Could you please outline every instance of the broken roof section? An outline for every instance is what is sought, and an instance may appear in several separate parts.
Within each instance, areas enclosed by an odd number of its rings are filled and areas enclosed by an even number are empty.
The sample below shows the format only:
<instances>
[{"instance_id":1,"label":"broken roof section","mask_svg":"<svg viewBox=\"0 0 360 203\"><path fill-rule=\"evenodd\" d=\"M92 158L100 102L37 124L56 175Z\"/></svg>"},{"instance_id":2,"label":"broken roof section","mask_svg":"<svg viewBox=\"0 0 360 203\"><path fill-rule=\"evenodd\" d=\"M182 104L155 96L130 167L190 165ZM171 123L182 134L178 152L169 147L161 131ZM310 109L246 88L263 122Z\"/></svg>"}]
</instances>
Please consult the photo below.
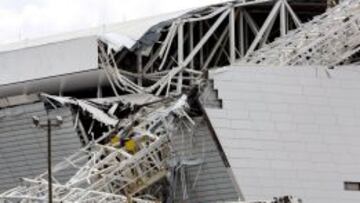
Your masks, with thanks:
<instances>
[{"instance_id":1,"label":"broken roof section","mask_svg":"<svg viewBox=\"0 0 360 203\"><path fill-rule=\"evenodd\" d=\"M98 89L97 96L101 94L101 86L111 87L114 94L106 96L119 96L122 92L139 93L153 93L157 96L178 94L183 90L191 90L191 84L200 80L208 68L226 65L243 56L246 50L246 44L250 44L252 40L258 38L257 33L264 33L258 26L262 22L267 27L268 20L264 21L260 16L267 15L270 10L268 18L273 22L278 19L272 13L279 11L280 6L285 5L287 9L283 12L293 13L286 1L256 0L238 0L165 15L111 26L100 32L100 28L67 36L58 39L50 40L45 39L31 44L21 44L29 49L16 50L16 46L5 47L0 54L4 62L11 61L6 67L11 70L3 86L0 86L0 92L6 91L8 95L37 92L42 85L40 91L45 91L51 94L64 95L79 86ZM69 42L69 39L79 40L91 34L90 45L82 46L80 50L69 48L62 49L60 53L66 53L77 58L71 61L81 59L79 64L64 64L63 58L72 58L63 56L58 57L57 47L47 50L46 59L50 58L55 60L40 60L40 64L33 64L33 58L41 58L34 54L36 48L42 49L46 46L61 44L59 40ZM29 71L22 70L27 77L18 79L15 73L22 67L27 67L31 64L29 69L37 68L35 72L46 73L39 76L33 74ZM94 77L90 80L77 79L91 72L102 77ZM16 56L19 51L28 51L28 55L20 60ZM272 28L266 35L278 35L278 30ZM239 31L248 36L242 40L238 39L237 35ZM257 5L262 5L262 13L258 14ZM63 71L59 65L75 71ZM39 81L49 80L41 85L35 85ZM296 17L292 16L295 22L301 22ZM75 74L80 77L68 79ZM53 67L59 71L54 74ZM53 86L50 90L43 88ZM241 43L234 43L237 39ZM10 58L7 54L14 54Z\"/></svg>"},{"instance_id":2,"label":"broken roof section","mask_svg":"<svg viewBox=\"0 0 360 203\"><path fill-rule=\"evenodd\" d=\"M82 109L82 110L87 112L96 120L100 122L106 124L104 125L114 126L120 121L110 116L109 115L102 111L94 105L87 101L83 100L73 99L75 98L60 97L44 94L42 95L47 98L55 101L60 103L62 105L73 105L77 106Z\"/></svg>"},{"instance_id":3,"label":"broken roof section","mask_svg":"<svg viewBox=\"0 0 360 203\"><path fill-rule=\"evenodd\" d=\"M212 7L205 7L202 9L192 9L132 21L101 27L44 38L5 45L0 45L0 62L4 75L0 79L0 84L2 91L7 91L6 95L19 94L21 89L30 90L37 89L35 80L52 80L54 84L49 84L49 81L43 86L55 86L51 89L63 89L65 82L54 82L59 76L66 77L61 79L63 81L68 80L70 74L87 74L98 69L98 39L104 42L113 50L118 52L124 49L131 50L140 46L144 47L152 45L158 41L160 35L159 30L168 25L174 20L189 13L196 13L205 11ZM92 80L96 87L98 82L101 78ZM19 86L19 83L26 83L26 84ZM87 84L87 86L94 86L94 85ZM17 73L22 72L21 76Z\"/></svg>"},{"instance_id":4,"label":"broken roof section","mask_svg":"<svg viewBox=\"0 0 360 203\"><path fill-rule=\"evenodd\" d=\"M95 138L84 147L55 166L53 171L54 185L54 200L68 202L86 202L91 201L100 202L107 201L108 196L112 200L117 196L116 200L122 202L132 201L137 202L150 202L155 198L163 198L162 190L169 190L161 186L166 182L160 181L167 177L175 154L172 148L171 140L173 129L179 127L189 133L193 127L194 122L187 114L188 107L186 94L178 98L171 98L166 101L149 104L131 112L126 118L120 120L115 127L108 128L101 137ZM47 199L47 193L43 191L49 185L45 179L48 173L44 173L33 179L24 179L24 184L0 195L0 199L5 199L10 202L16 202L20 199L43 201ZM85 101L46 95L42 95L63 104L68 103L79 106L92 114L94 120L104 116L99 107L92 107L84 106ZM77 169L73 176L67 178L65 182L61 183L57 181L58 174L73 168ZM144 201L136 197L148 199ZM154 190L147 189L154 186ZM95 113L94 108L98 108ZM156 191L151 193L148 191Z\"/></svg>"}]
</instances>

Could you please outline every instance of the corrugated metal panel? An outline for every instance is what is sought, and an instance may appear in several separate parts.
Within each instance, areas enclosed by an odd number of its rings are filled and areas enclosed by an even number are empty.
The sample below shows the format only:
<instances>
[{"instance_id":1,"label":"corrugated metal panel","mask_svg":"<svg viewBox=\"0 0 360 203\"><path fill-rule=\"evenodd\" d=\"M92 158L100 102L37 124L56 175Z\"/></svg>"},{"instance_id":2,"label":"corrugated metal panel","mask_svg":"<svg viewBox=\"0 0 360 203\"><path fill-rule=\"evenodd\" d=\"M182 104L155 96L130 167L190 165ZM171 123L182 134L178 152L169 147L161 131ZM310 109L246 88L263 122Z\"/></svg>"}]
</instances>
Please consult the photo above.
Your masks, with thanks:
<instances>
[{"instance_id":1,"label":"corrugated metal panel","mask_svg":"<svg viewBox=\"0 0 360 203\"><path fill-rule=\"evenodd\" d=\"M0 110L0 183L0 192L9 189L19 184L19 178L24 177L34 177L46 171L47 169L47 141L46 130L35 128L32 122L32 116L38 116L45 121L46 113L43 103L39 102L32 104L28 104ZM75 151L79 149L81 145L77 134L73 126L73 118L69 108L60 108L50 112L50 116L59 115L63 117L64 122L60 128L55 128L52 130L53 164L60 162L65 157L70 155ZM69 171L58 175L60 181L68 176L73 171Z\"/></svg>"},{"instance_id":2,"label":"corrugated metal panel","mask_svg":"<svg viewBox=\"0 0 360 203\"><path fill-rule=\"evenodd\" d=\"M258 199L270 199L275 196L292 195L302 198L305 203L325 203L334 202L354 203L360 201L360 192L352 192L344 191L344 181L360 182L360 162L358 158L360 154L359 142L360 144L360 76L359 67L339 67L334 70L328 70L324 67L293 67L289 68L269 67L229 67L226 71L213 75L215 88L219 90L219 97L223 102L223 109L207 109L208 114L237 179L241 191L247 200Z\"/></svg>"},{"instance_id":3,"label":"corrugated metal panel","mask_svg":"<svg viewBox=\"0 0 360 203\"><path fill-rule=\"evenodd\" d=\"M174 135L172 142L174 147L179 155L185 160L203 159L203 164L194 166L188 166L185 171L186 175L186 180L188 199L183 200L183 192L182 185L179 179L176 181L178 181L176 193L176 202L215 202L237 200L239 196L234 186L228 171L220 156L219 152L211 135L209 128L203 118L199 118L195 120L198 124L194 133L191 137L186 131L183 136L181 133Z\"/></svg>"}]
</instances>

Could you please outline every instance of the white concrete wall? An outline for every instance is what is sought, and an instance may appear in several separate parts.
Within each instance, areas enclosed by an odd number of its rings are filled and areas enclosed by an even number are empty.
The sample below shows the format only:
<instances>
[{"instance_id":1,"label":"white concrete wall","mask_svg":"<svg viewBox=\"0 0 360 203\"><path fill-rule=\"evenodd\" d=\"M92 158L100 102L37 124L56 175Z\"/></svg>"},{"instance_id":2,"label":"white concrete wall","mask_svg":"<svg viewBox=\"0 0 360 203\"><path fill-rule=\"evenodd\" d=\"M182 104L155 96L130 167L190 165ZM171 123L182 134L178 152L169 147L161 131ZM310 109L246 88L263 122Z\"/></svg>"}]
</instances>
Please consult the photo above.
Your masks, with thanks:
<instances>
[{"instance_id":1,"label":"white concrete wall","mask_svg":"<svg viewBox=\"0 0 360 203\"><path fill-rule=\"evenodd\" d=\"M33 47L0 53L0 71L1 69L0 85L3 85L37 79L60 75L84 71L98 68L97 45L96 36L92 37L88 37L75 39Z\"/></svg>"},{"instance_id":2,"label":"white concrete wall","mask_svg":"<svg viewBox=\"0 0 360 203\"><path fill-rule=\"evenodd\" d=\"M360 191L344 191L344 181L351 181L360 182L360 67L339 67L334 70L326 70L322 67L228 67L223 72L213 75L215 88L219 90L219 97L223 102L223 109L207 109L208 114L231 165L241 190L247 200L258 199L267 199L281 195L292 195L302 198L305 203L360 203Z\"/></svg>"}]
</instances>

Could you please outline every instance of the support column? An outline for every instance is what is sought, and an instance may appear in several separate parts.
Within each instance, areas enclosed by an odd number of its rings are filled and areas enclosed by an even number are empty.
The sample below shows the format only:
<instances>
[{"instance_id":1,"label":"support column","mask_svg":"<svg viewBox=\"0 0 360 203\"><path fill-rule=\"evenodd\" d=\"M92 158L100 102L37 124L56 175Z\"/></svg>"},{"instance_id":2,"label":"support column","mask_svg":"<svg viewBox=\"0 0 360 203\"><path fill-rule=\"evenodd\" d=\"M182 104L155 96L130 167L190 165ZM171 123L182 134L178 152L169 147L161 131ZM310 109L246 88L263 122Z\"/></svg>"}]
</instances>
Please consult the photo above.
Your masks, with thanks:
<instances>
[{"instance_id":1,"label":"support column","mask_svg":"<svg viewBox=\"0 0 360 203\"><path fill-rule=\"evenodd\" d=\"M201 21L199 21L199 39L202 39L204 30L203 28L204 26L203 27L203 22ZM204 61L203 47L202 49L201 47L200 52L200 66L203 67Z\"/></svg>"},{"instance_id":2,"label":"support column","mask_svg":"<svg viewBox=\"0 0 360 203\"><path fill-rule=\"evenodd\" d=\"M103 96L102 88L103 80L103 76L104 75L100 74L98 79L97 90L97 98L102 98Z\"/></svg>"},{"instance_id":3,"label":"support column","mask_svg":"<svg viewBox=\"0 0 360 203\"><path fill-rule=\"evenodd\" d=\"M178 56L177 58L178 62L178 66L181 67L183 66L184 58L184 38L183 33L184 35L183 27L184 29L184 23L182 22L181 21L178 27L177 39L178 51ZM177 93L180 94L182 89L183 71L179 72L177 84Z\"/></svg>"},{"instance_id":4,"label":"support column","mask_svg":"<svg viewBox=\"0 0 360 203\"><path fill-rule=\"evenodd\" d=\"M244 57L245 53L245 49L244 44L245 46L244 39L244 31L245 33L244 26L244 14L243 9L240 9L239 18L239 30L238 28L239 34L239 44L240 56L241 58Z\"/></svg>"},{"instance_id":5,"label":"support column","mask_svg":"<svg viewBox=\"0 0 360 203\"><path fill-rule=\"evenodd\" d=\"M47 118L48 116L47 125L47 140L48 160L47 158L48 164L48 199L49 203L51 203L53 202L53 198L52 179L52 152L51 127L52 126L51 121L49 117L48 110L47 112Z\"/></svg>"},{"instance_id":6,"label":"support column","mask_svg":"<svg viewBox=\"0 0 360 203\"><path fill-rule=\"evenodd\" d=\"M235 45L235 8L230 8L229 19L229 39L230 57L230 64L232 64L234 63L236 58Z\"/></svg>"},{"instance_id":7,"label":"support column","mask_svg":"<svg viewBox=\"0 0 360 203\"><path fill-rule=\"evenodd\" d=\"M142 86L143 75L142 66L142 58L141 51L138 51L137 54L137 71L138 75L137 82L139 86Z\"/></svg>"},{"instance_id":8,"label":"support column","mask_svg":"<svg viewBox=\"0 0 360 203\"><path fill-rule=\"evenodd\" d=\"M59 96L63 96L64 88L66 81L65 80L61 80L60 82L59 89Z\"/></svg>"},{"instance_id":9,"label":"support column","mask_svg":"<svg viewBox=\"0 0 360 203\"><path fill-rule=\"evenodd\" d=\"M103 96L102 91L102 87L101 82L99 85L98 83L97 90L97 98L102 98L102 94Z\"/></svg>"},{"instance_id":10,"label":"support column","mask_svg":"<svg viewBox=\"0 0 360 203\"><path fill-rule=\"evenodd\" d=\"M194 24L193 22L189 22L189 53L193 50L194 46ZM190 68L193 69L194 69L194 61L193 59L190 63Z\"/></svg>"},{"instance_id":11,"label":"support column","mask_svg":"<svg viewBox=\"0 0 360 203\"><path fill-rule=\"evenodd\" d=\"M188 53L191 53L194 47L194 24L193 22L189 22L189 49ZM190 65L190 69L194 70L195 66L194 68L194 60L195 59L191 60ZM192 73L191 73L189 73L192 79L193 75ZM190 80L190 84L192 84L193 80Z\"/></svg>"},{"instance_id":12,"label":"support column","mask_svg":"<svg viewBox=\"0 0 360 203\"><path fill-rule=\"evenodd\" d=\"M286 8L285 1L287 0L279 0L281 1L280 14L280 28L281 36L285 36L287 32L287 28L286 13Z\"/></svg>"}]
</instances>

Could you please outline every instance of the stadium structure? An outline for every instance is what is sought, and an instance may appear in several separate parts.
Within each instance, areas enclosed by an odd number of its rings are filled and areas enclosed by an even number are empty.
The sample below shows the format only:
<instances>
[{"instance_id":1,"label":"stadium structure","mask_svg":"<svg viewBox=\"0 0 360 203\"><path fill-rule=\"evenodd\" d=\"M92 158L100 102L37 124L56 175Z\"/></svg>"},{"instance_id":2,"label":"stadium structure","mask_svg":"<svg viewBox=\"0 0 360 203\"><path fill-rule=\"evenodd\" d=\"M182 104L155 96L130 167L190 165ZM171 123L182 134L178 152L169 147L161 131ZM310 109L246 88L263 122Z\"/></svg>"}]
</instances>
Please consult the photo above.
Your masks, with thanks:
<instances>
[{"instance_id":1,"label":"stadium structure","mask_svg":"<svg viewBox=\"0 0 360 203\"><path fill-rule=\"evenodd\" d=\"M360 0L331 1L315 0L237 0L158 16L32 40L28 40L0 46L0 144L0 202L131 202L142 203L165 202L314 203L358 203L360 199L360 84L359 56L360 52Z\"/></svg>"}]
</instances>

